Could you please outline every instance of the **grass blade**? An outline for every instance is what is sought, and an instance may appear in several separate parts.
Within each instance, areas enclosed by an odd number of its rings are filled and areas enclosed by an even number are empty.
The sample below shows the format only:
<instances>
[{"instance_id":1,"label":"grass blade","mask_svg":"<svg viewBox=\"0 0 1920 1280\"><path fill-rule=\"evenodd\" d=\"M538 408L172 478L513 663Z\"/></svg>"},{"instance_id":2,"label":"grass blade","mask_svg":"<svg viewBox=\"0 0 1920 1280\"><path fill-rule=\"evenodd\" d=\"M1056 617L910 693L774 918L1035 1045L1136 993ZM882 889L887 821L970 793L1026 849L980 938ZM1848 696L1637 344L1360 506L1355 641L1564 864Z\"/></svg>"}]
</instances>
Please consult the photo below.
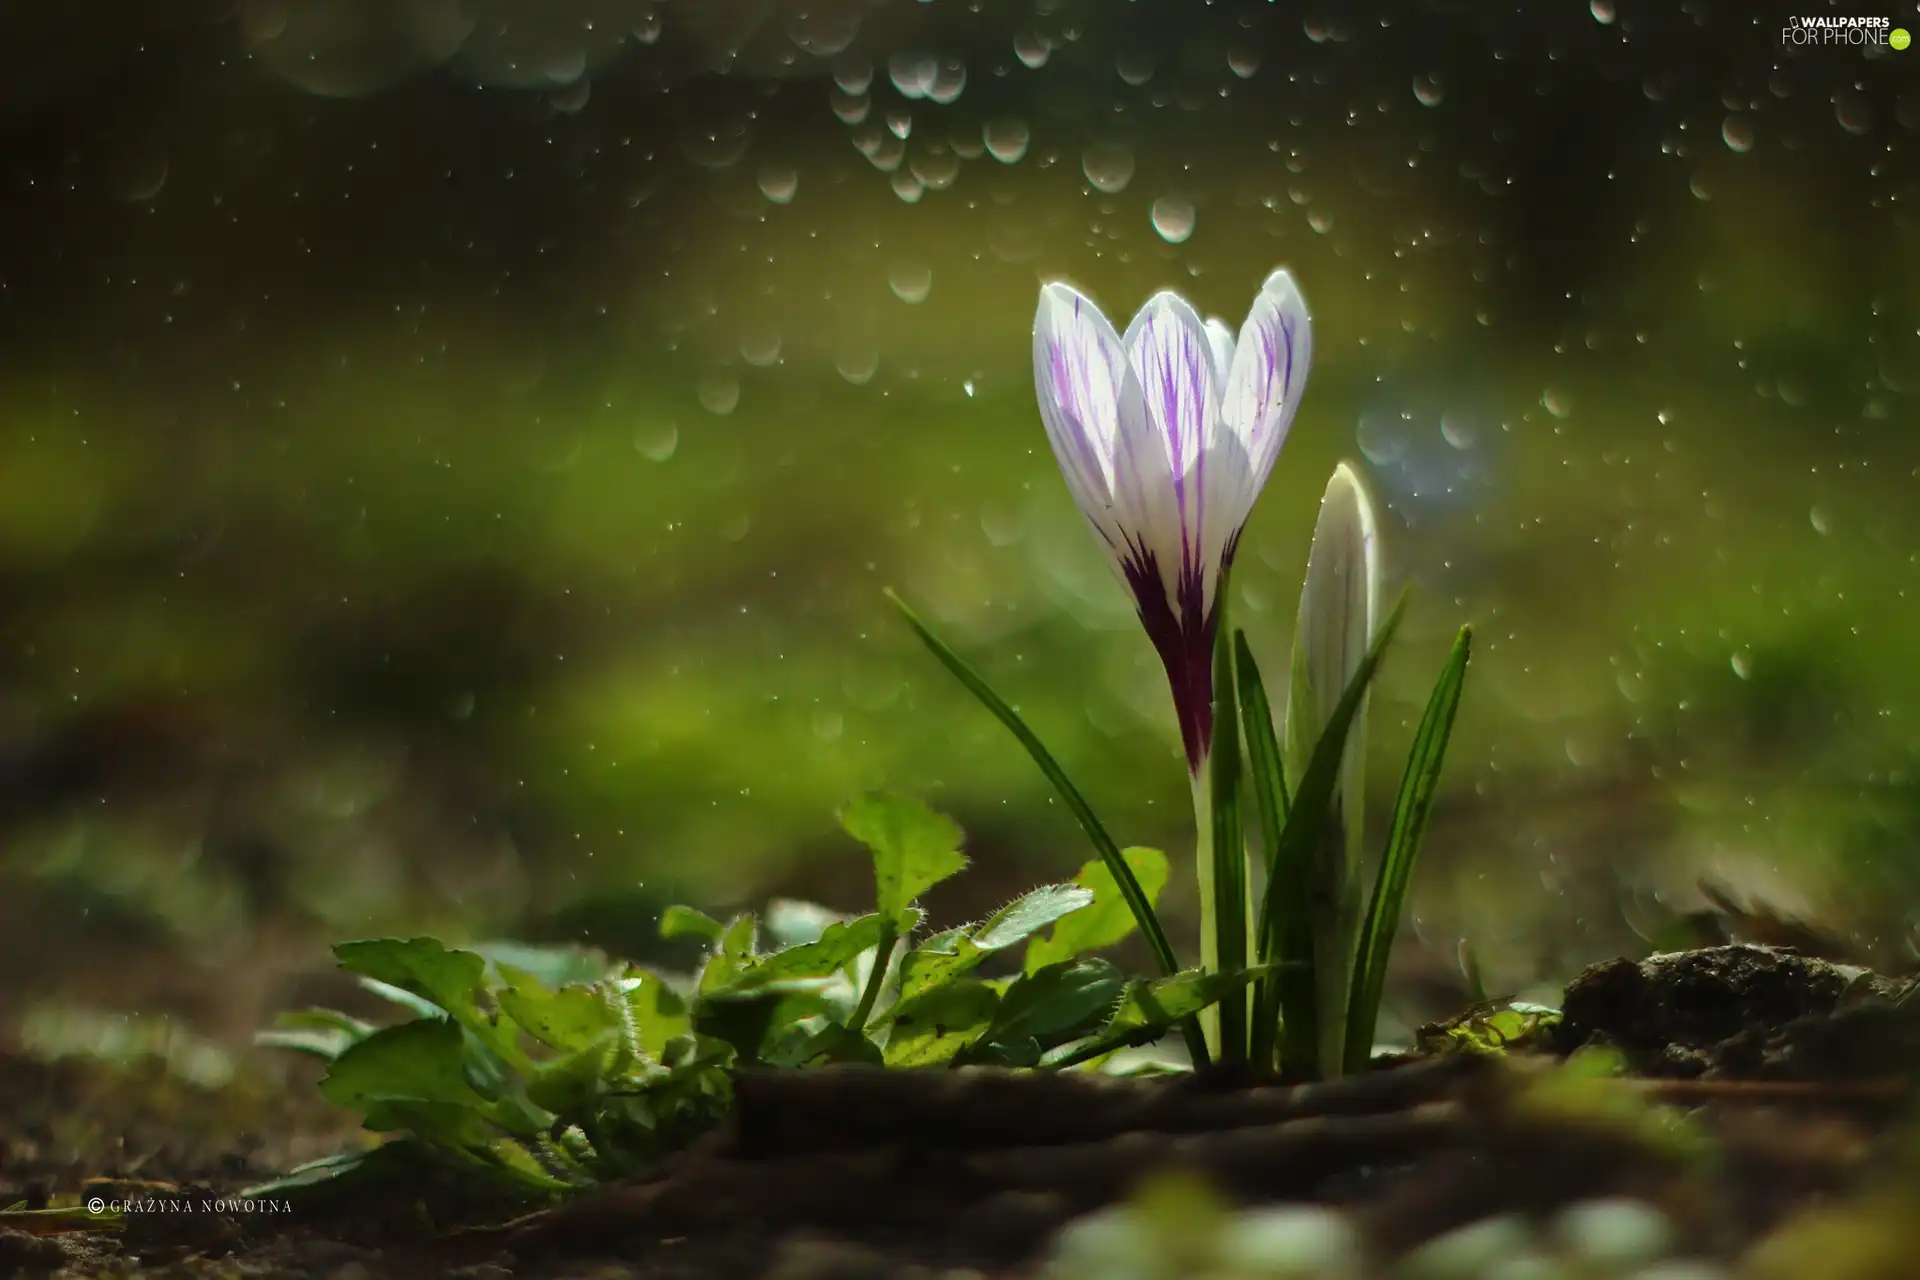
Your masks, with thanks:
<instances>
[{"instance_id":1,"label":"grass blade","mask_svg":"<svg viewBox=\"0 0 1920 1280\"><path fill-rule=\"evenodd\" d=\"M1471 627L1462 627L1435 687L1419 725L1398 792L1375 887L1363 926L1344 1055L1347 1071L1359 1070L1368 1063L1391 950L1422 837L1430 817L1447 747L1462 694L1471 650Z\"/></svg>"},{"instance_id":2,"label":"grass blade","mask_svg":"<svg viewBox=\"0 0 1920 1280\"><path fill-rule=\"evenodd\" d=\"M1233 672L1232 650L1222 625L1214 652L1214 732L1207 776L1195 782L1210 789L1211 846L1214 897L1213 910L1219 974L1239 972L1248 966L1248 890L1245 837L1240 811L1241 766L1239 748L1239 717ZM1248 1050L1247 997L1244 990L1236 990L1223 998L1218 1007L1221 1061L1246 1062Z\"/></svg>"},{"instance_id":3,"label":"grass blade","mask_svg":"<svg viewBox=\"0 0 1920 1280\"><path fill-rule=\"evenodd\" d=\"M1290 806L1272 712L1258 667L1244 632L1236 631L1233 637L1237 697L1245 736L1248 770L1266 858L1265 884L1271 886L1276 878L1275 856ZM1262 906L1254 934L1255 958L1264 963L1281 958L1271 952L1274 946L1289 954L1302 951L1309 924L1304 899L1290 894L1278 901L1269 893L1262 895ZM1256 1018L1251 1030L1250 1060L1264 1070L1274 1063L1277 1019ZM1272 1004L1271 986L1282 979L1272 973L1258 981L1252 1003L1256 1012ZM1275 908L1286 913L1276 928L1269 914ZM1216 718L1216 738L1222 733Z\"/></svg>"},{"instance_id":4,"label":"grass blade","mask_svg":"<svg viewBox=\"0 0 1920 1280\"><path fill-rule=\"evenodd\" d=\"M989 687L981 676L962 658L927 627L901 597L889 588L884 592L928 649L1022 744L1080 824L1116 882L1164 976L1179 972L1176 956L1155 913L1133 873L1096 814L1047 749L1013 709ZM1197 1019L1187 1018L1180 1024L1195 1067L1207 1065L1208 1057Z\"/></svg>"},{"instance_id":5,"label":"grass blade","mask_svg":"<svg viewBox=\"0 0 1920 1280\"><path fill-rule=\"evenodd\" d=\"M1317 907L1310 894L1316 885L1317 860L1324 841L1336 786L1340 782L1348 735L1387 646L1403 617L1407 599L1405 593L1376 631L1373 641L1334 709L1294 792L1292 803L1272 857L1274 872L1267 885L1261 915L1273 927L1282 918L1276 911L1276 894L1292 894L1307 900L1280 909L1310 915ZM1317 998L1319 981L1310 930L1301 953L1291 954L1281 949L1278 934L1262 940L1263 954L1282 967L1277 980L1269 986L1269 1006L1256 1012L1257 1026L1278 1020L1283 1009L1286 1015L1283 1063L1288 1070L1313 1077L1321 1071Z\"/></svg>"}]
</instances>

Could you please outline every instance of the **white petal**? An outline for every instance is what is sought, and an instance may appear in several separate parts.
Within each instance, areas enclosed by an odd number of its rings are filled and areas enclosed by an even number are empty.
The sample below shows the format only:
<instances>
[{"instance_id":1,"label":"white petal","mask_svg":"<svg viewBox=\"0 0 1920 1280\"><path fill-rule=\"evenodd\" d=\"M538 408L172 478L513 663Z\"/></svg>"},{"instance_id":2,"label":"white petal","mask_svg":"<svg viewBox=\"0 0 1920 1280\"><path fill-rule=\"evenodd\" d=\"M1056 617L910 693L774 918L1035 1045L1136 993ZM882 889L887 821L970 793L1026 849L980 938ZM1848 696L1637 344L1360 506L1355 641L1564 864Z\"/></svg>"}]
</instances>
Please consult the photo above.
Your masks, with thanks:
<instances>
[{"instance_id":1,"label":"white petal","mask_svg":"<svg viewBox=\"0 0 1920 1280\"><path fill-rule=\"evenodd\" d=\"M1226 380L1222 403L1222 424L1240 440L1249 464L1249 480L1255 493L1266 481L1302 398L1311 362L1311 318L1300 291L1287 270L1277 270L1269 276L1243 324Z\"/></svg>"},{"instance_id":2,"label":"white petal","mask_svg":"<svg viewBox=\"0 0 1920 1280\"><path fill-rule=\"evenodd\" d=\"M1148 300L1131 324L1123 340L1142 391L1146 429L1138 439L1121 436L1118 468L1121 505L1136 520L1172 597L1178 597L1182 576L1201 589L1201 607L1209 607L1219 565L1205 555L1204 527L1218 516L1206 510L1206 441L1218 421L1219 391L1212 344L1196 311L1175 293L1162 292ZM1137 487L1128 487L1129 477L1138 477Z\"/></svg>"},{"instance_id":3,"label":"white petal","mask_svg":"<svg viewBox=\"0 0 1920 1280\"><path fill-rule=\"evenodd\" d=\"M1053 282L1042 287L1034 323L1033 342L1036 394L1046 432L1074 500L1111 547L1123 534L1114 513L1116 453L1124 422L1139 423L1144 415L1138 386L1119 335L1096 305L1065 283Z\"/></svg>"},{"instance_id":4,"label":"white petal","mask_svg":"<svg viewBox=\"0 0 1920 1280\"><path fill-rule=\"evenodd\" d=\"M1206 332L1212 347L1216 379L1220 385L1224 385L1230 369L1235 347L1235 335L1230 326L1220 317L1207 317L1205 324Z\"/></svg>"}]
</instances>

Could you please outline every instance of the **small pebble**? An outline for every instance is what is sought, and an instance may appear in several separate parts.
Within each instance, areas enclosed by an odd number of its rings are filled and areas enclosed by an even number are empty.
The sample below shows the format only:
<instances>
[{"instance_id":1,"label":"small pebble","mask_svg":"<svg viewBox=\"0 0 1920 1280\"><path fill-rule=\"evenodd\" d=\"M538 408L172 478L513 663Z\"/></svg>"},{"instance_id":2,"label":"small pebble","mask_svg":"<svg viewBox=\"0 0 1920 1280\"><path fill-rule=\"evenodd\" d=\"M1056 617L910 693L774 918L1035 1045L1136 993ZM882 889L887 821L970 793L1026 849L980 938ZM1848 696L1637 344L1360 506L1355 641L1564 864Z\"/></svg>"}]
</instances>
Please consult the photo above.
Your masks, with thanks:
<instances>
[{"instance_id":1,"label":"small pebble","mask_svg":"<svg viewBox=\"0 0 1920 1280\"><path fill-rule=\"evenodd\" d=\"M1567 1207L1554 1221L1553 1237L1564 1252L1594 1268L1626 1271L1649 1264L1669 1254L1676 1244L1676 1232L1662 1211L1642 1201L1624 1198L1595 1199Z\"/></svg>"},{"instance_id":2,"label":"small pebble","mask_svg":"<svg viewBox=\"0 0 1920 1280\"><path fill-rule=\"evenodd\" d=\"M1070 1221L1056 1234L1045 1274L1058 1280L1082 1280L1086 1277L1100 1277L1104 1280L1157 1280L1153 1243L1137 1218L1122 1207L1110 1207Z\"/></svg>"},{"instance_id":3,"label":"small pebble","mask_svg":"<svg viewBox=\"0 0 1920 1280\"><path fill-rule=\"evenodd\" d=\"M1528 1249L1533 1235L1525 1220L1516 1215L1499 1215L1465 1225L1431 1239L1403 1257L1395 1273L1401 1280L1481 1280L1493 1266Z\"/></svg>"},{"instance_id":4,"label":"small pebble","mask_svg":"<svg viewBox=\"0 0 1920 1280\"><path fill-rule=\"evenodd\" d=\"M1218 1261L1236 1276L1266 1280L1348 1280L1362 1273L1362 1248L1357 1232L1343 1215L1321 1207L1273 1207L1245 1211L1233 1216L1222 1233L1218 1245Z\"/></svg>"}]
</instances>

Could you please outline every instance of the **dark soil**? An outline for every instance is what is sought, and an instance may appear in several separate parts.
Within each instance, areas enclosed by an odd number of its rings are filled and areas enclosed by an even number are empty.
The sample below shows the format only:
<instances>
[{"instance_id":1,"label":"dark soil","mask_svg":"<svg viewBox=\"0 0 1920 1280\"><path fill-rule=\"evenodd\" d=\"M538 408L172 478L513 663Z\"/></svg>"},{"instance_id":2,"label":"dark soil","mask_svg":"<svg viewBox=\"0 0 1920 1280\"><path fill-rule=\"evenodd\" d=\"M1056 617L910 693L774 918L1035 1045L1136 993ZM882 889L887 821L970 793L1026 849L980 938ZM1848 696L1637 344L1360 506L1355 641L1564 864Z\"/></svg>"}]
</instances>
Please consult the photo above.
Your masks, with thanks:
<instances>
[{"instance_id":1,"label":"dark soil","mask_svg":"<svg viewBox=\"0 0 1920 1280\"><path fill-rule=\"evenodd\" d=\"M1567 989L1564 1021L1536 1047L1498 1056L1467 1053L1389 1066L1333 1085L1282 1087L1214 1076L1158 1081L980 1071L905 1073L859 1069L743 1075L729 1123L644 1177L536 1214L476 1201L433 1169L408 1167L378 1185L245 1214L205 1204L311 1157L364 1142L305 1090L203 1093L135 1073L0 1060L0 1202L40 1207L61 1196L158 1197L171 1211L128 1215L121 1230L0 1231L0 1274L322 1277L334 1280L432 1276L826 1280L830 1277L1027 1275L1050 1234L1071 1217L1125 1196L1149 1171L1192 1169L1237 1202L1310 1201L1347 1207L1383 1262L1442 1231L1504 1210L1540 1215L1588 1197L1631 1194L1664 1207L1692 1255L1730 1259L1806 1208L1890 1185L1916 1033L1900 985L1859 970L1775 949L1730 946L1593 967ZM1618 1049L1638 1081L1589 1096L1542 1071L1557 1056L1594 1044Z\"/></svg>"}]
</instances>

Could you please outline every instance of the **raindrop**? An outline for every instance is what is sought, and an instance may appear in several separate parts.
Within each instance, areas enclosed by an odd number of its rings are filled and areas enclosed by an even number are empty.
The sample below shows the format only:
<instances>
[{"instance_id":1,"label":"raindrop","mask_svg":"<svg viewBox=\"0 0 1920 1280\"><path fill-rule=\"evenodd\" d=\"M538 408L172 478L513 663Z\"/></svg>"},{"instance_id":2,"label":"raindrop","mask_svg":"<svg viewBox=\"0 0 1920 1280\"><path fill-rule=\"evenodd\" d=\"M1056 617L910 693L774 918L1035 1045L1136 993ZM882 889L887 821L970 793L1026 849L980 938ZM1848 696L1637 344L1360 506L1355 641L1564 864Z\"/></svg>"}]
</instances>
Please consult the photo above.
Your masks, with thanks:
<instances>
[{"instance_id":1,"label":"raindrop","mask_svg":"<svg viewBox=\"0 0 1920 1280\"><path fill-rule=\"evenodd\" d=\"M910 204L918 203L924 195L926 185L910 170L899 170L892 175L891 184L896 196L904 202Z\"/></svg>"},{"instance_id":2,"label":"raindrop","mask_svg":"<svg viewBox=\"0 0 1920 1280\"><path fill-rule=\"evenodd\" d=\"M737 543L743 539L751 529L751 514L744 510L736 510L723 517L717 529L725 541Z\"/></svg>"},{"instance_id":3,"label":"raindrop","mask_svg":"<svg viewBox=\"0 0 1920 1280\"><path fill-rule=\"evenodd\" d=\"M658 41L662 28L662 22L658 13L649 13L636 20L632 28L633 36L638 43L644 46L651 46Z\"/></svg>"},{"instance_id":4,"label":"raindrop","mask_svg":"<svg viewBox=\"0 0 1920 1280\"><path fill-rule=\"evenodd\" d=\"M1543 392L1540 403L1555 419L1566 419L1572 412L1572 397L1563 391L1549 388Z\"/></svg>"},{"instance_id":5,"label":"raindrop","mask_svg":"<svg viewBox=\"0 0 1920 1280\"><path fill-rule=\"evenodd\" d=\"M831 93L832 111L845 124L856 125L865 121L871 109L871 99L863 95L848 95L836 90Z\"/></svg>"},{"instance_id":6,"label":"raindrop","mask_svg":"<svg viewBox=\"0 0 1920 1280\"><path fill-rule=\"evenodd\" d=\"M946 190L958 177L960 166L958 157L943 147L937 144L916 149L909 163L910 171L930 190Z\"/></svg>"},{"instance_id":7,"label":"raindrop","mask_svg":"<svg viewBox=\"0 0 1920 1280\"><path fill-rule=\"evenodd\" d=\"M1723 123L1722 137L1725 144L1729 149L1737 153L1750 152L1755 144L1755 132L1750 118L1740 114L1730 114Z\"/></svg>"},{"instance_id":8,"label":"raindrop","mask_svg":"<svg viewBox=\"0 0 1920 1280\"><path fill-rule=\"evenodd\" d=\"M928 297L932 284L931 268L920 262L900 262L893 265L889 271L889 284L894 294L902 301L909 304L918 304Z\"/></svg>"},{"instance_id":9,"label":"raindrop","mask_svg":"<svg viewBox=\"0 0 1920 1280\"><path fill-rule=\"evenodd\" d=\"M1308 223L1311 229L1317 233L1324 234L1331 230L1334 224L1333 215L1322 210L1312 210L1308 216Z\"/></svg>"},{"instance_id":10,"label":"raindrop","mask_svg":"<svg viewBox=\"0 0 1920 1280\"><path fill-rule=\"evenodd\" d=\"M942 105L951 104L961 96L967 83L967 74L964 64L950 58L942 64L927 94L929 100Z\"/></svg>"},{"instance_id":11,"label":"raindrop","mask_svg":"<svg viewBox=\"0 0 1920 1280\"><path fill-rule=\"evenodd\" d=\"M1730 664L1733 671L1742 681L1751 679L1752 669L1752 657L1749 651L1741 649L1736 651L1731 655Z\"/></svg>"},{"instance_id":12,"label":"raindrop","mask_svg":"<svg viewBox=\"0 0 1920 1280\"><path fill-rule=\"evenodd\" d=\"M552 93L549 98L555 110L563 114L577 114L584 109L590 98L591 80L582 76L577 82L565 88Z\"/></svg>"},{"instance_id":13,"label":"raindrop","mask_svg":"<svg viewBox=\"0 0 1920 1280\"><path fill-rule=\"evenodd\" d=\"M1390 466L1399 462L1406 452L1407 442L1404 434L1389 415L1378 412L1370 412L1362 415L1355 432L1357 446L1363 455L1376 466Z\"/></svg>"},{"instance_id":14,"label":"raindrop","mask_svg":"<svg viewBox=\"0 0 1920 1280\"><path fill-rule=\"evenodd\" d=\"M1138 87L1147 83L1154 75L1154 63L1151 53L1145 50L1132 50L1123 52L1117 57L1116 68L1117 72L1122 81L1131 86Z\"/></svg>"},{"instance_id":15,"label":"raindrop","mask_svg":"<svg viewBox=\"0 0 1920 1280\"><path fill-rule=\"evenodd\" d=\"M1692 176L1689 183L1690 192L1698 199L1702 201L1710 201L1713 197L1713 186L1707 175L1703 173L1699 173Z\"/></svg>"},{"instance_id":16,"label":"raindrop","mask_svg":"<svg viewBox=\"0 0 1920 1280\"><path fill-rule=\"evenodd\" d=\"M1023 32L1015 38L1014 45L1016 56L1022 64L1031 69L1038 69L1044 66L1050 57L1051 47L1046 38L1036 32Z\"/></svg>"},{"instance_id":17,"label":"raindrop","mask_svg":"<svg viewBox=\"0 0 1920 1280\"><path fill-rule=\"evenodd\" d=\"M836 369L845 380L855 385L865 385L877 374L879 362L879 351L871 345L849 343L841 348L836 354L834 362Z\"/></svg>"},{"instance_id":18,"label":"raindrop","mask_svg":"<svg viewBox=\"0 0 1920 1280\"><path fill-rule=\"evenodd\" d=\"M1423 105L1429 107L1439 106L1444 100L1446 91L1442 78L1435 72L1415 76L1413 80L1413 90L1415 98Z\"/></svg>"},{"instance_id":19,"label":"raindrop","mask_svg":"<svg viewBox=\"0 0 1920 1280\"><path fill-rule=\"evenodd\" d=\"M1614 0L1591 0L1590 7L1591 14L1595 21L1603 25L1610 25L1615 21L1617 14Z\"/></svg>"},{"instance_id":20,"label":"raindrop","mask_svg":"<svg viewBox=\"0 0 1920 1280\"><path fill-rule=\"evenodd\" d=\"M912 118L909 112L902 111L886 112L886 124L888 129L895 137L904 140L910 136L912 129Z\"/></svg>"},{"instance_id":21,"label":"raindrop","mask_svg":"<svg viewBox=\"0 0 1920 1280\"><path fill-rule=\"evenodd\" d=\"M1463 414L1457 411L1448 411L1441 416L1441 433L1446 442L1455 449L1464 450L1473 447L1477 439L1477 427Z\"/></svg>"},{"instance_id":22,"label":"raindrop","mask_svg":"<svg viewBox=\"0 0 1920 1280\"><path fill-rule=\"evenodd\" d=\"M714 373L702 377L698 386L698 398L703 407L713 414L725 416L733 412L740 400L740 385L737 378L729 373Z\"/></svg>"},{"instance_id":23,"label":"raindrop","mask_svg":"<svg viewBox=\"0 0 1920 1280\"><path fill-rule=\"evenodd\" d=\"M1196 219L1196 212L1190 200L1178 195L1164 195L1154 201L1150 210L1150 219L1155 230L1167 243L1178 244L1187 240L1193 232Z\"/></svg>"},{"instance_id":24,"label":"raindrop","mask_svg":"<svg viewBox=\"0 0 1920 1280\"><path fill-rule=\"evenodd\" d=\"M169 159L166 151L158 146L124 149L110 160L108 174L108 188L113 198L129 203L142 203L153 200L163 188L169 175Z\"/></svg>"},{"instance_id":25,"label":"raindrop","mask_svg":"<svg viewBox=\"0 0 1920 1280\"><path fill-rule=\"evenodd\" d=\"M1831 534L1831 516L1827 509L1822 505L1815 504L1810 510L1809 515L1810 522L1815 531L1824 536Z\"/></svg>"},{"instance_id":26,"label":"raindrop","mask_svg":"<svg viewBox=\"0 0 1920 1280\"><path fill-rule=\"evenodd\" d=\"M660 463L669 460L677 450L678 438L677 424L669 421L644 425L635 429L632 436L633 448L652 462Z\"/></svg>"},{"instance_id":27,"label":"raindrop","mask_svg":"<svg viewBox=\"0 0 1920 1280\"><path fill-rule=\"evenodd\" d=\"M915 100L927 97L937 78L939 69L938 61L931 54L912 52L894 54L888 61L889 77L897 92L904 98Z\"/></svg>"},{"instance_id":28,"label":"raindrop","mask_svg":"<svg viewBox=\"0 0 1920 1280\"><path fill-rule=\"evenodd\" d=\"M788 33L798 49L815 56L830 57L842 53L856 38L859 28L859 14L853 5L835 6L820 2L799 9L789 18Z\"/></svg>"},{"instance_id":29,"label":"raindrop","mask_svg":"<svg viewBox=\"0 0 1920 1280\"><path fill-rule=\"evenodd\" d=\"M840 739L844 730L844 718L840 712L822 708L814 711L811 718L811 728L815 737L823 742L834 742Z\"/></svg>"},{"instance_id":30,"label":"raindrop","mask_svg":"<svg viewBox=\"0 0 1920 1280\"><path fill-rule=\"evenodd\" d=\"M1236 45L1229 48L1227 60L1230 71L1240 79L1250 79L1257 71L1260 65L1261 57L1259 50L1249 45Z\"/></svg>"},{"instance_id":31,"label":"raindrop","mask_svg":"<svg viewBox=\"0 0 1920 1280\"><path fill-rule=\"evenodd\" d=\"M765 198L774 203L784 205L790 203L796 194L799 178L797 171L792 165L773 161L761 167L758 179L760 189Z\"/></svg>"},{"instance_id":32,"label":"raindrop","mask_svg":"<svg viewBox=\"0 0 1920 1280\"><path fill-rule=\"evenodd\" d=\"M858 96L866 94L873 80L873 68L869 59L844 57L836 60L833 73L834 82L841 91L850 96Z\"/></svg>"},{"instance_id":33,"label":"raindrop","mask_svg":"<svg viewBox=\"0 0 1920 1280\"><path fill-rule=\"evenodd\" d=\"M1873 119L1871 106L1863 95L1847 89L1835 96L1835 118L1849 134L1862 135L1870 131Z\"/></svg>"},{"instance_id":34,"label":"raindrop","mask_svg":"<svg viewBox=\"0 0 1920 1280\"><path fill-rule=\"evenodd\" d=\"M1014 164L1024 157L1030 144L1030 129L1023 120L1016 118L1002 118L987 122L983 130L983 139L988 153L1003 164Z\"/></svg>"},{"instance_id":35,"label":"raindrop","mask_svg":"<svg viewBox=\"0 0 1920 1280\"><path fill-rule=\"evenodd\" d=\"M740 355L748 364L758 367L772 366L778 361L782 347L782 337L778 329L769 323L761 320L743 325L739 342Z\"/></svg>"},{"instance_id":36,"label":"raindrop","mask_svg":"<svg viewBox=\"0 0 1920 1280\"><path fill-rule=\"evenodd\" d=\"M1126 188L1134 174L1136 166L1135 158L1130 149L1123 145L1096 144L1089 144L1083 151L1083 173L1094 188L1106 194L1117 194Z\"/></svg>"},{"instance_id":37,"label":"raindrop","mask_svg":"<svg viewBox=\"0 0 1920 1280\"><path fill-rule=\"evenodd\" d=\"M743 111L729 118L717 120L704 120L683 125L680 135L682 149L688 160L697 166L716 170L729 168L745 154L751 140L750 125L752 116Z\"/></svg>"}]
</instances>

